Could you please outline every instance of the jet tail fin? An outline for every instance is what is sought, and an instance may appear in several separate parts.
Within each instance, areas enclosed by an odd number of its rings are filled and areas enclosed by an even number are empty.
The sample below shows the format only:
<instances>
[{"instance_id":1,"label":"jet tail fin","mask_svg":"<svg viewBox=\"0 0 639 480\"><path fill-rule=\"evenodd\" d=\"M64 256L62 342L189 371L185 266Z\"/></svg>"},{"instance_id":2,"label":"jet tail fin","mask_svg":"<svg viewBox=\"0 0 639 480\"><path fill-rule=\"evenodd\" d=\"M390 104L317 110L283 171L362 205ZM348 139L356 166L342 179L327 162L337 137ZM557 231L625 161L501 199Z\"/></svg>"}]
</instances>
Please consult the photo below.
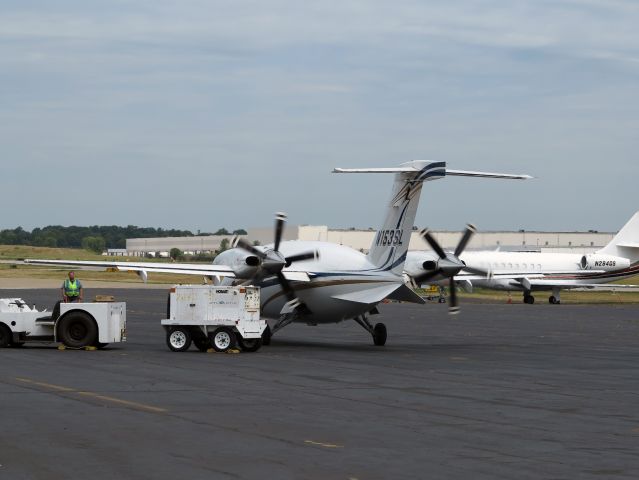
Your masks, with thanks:
<instances>
[{"instance_id":1,"label":"jet tail fin","mask_svg":"<svg viewBox=\"0 0 639 480\"><path fill-rule=\"evenodd\" d=\"M639 210L630 219L604 248L596 253L622 257L630 260L631 264L639 261Z\"/></svg>"}]
</instances>

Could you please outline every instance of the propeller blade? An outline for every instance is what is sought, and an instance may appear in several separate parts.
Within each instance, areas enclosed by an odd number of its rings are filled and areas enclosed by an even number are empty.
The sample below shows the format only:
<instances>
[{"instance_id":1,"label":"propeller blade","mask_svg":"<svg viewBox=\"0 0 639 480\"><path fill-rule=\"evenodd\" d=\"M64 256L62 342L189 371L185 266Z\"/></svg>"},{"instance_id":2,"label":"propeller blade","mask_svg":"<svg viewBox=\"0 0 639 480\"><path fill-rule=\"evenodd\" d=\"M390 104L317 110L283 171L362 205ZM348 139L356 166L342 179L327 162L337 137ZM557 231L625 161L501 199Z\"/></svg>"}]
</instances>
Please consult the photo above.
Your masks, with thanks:
<instances>
[{"instance_id":1,"label":"propeller blade","mask_svg":"<svg viewBox=\"0 0 639 480\"><path fill-rule=\"evenodd\" d=\"M458 304L456 288L454 277L450 277L449 282L450 298L449 305L449 314L453 315L459 313L460 308L459 308Z\"/></svg>"},{"instance_id":2,"label":"propeller blade","mask_svg":"<svg viewBox=\"0 0 639 480\"><path fill-rule=\"evenodd\" d=\"M286 295L288 302L297 301L298 305L297 304L296 308L299 313L312 313L304 303L300 301L290 283L283 274L282 272L278 272L276 275L284 293Z\"/></svg>"},{"instance_id":3,"label":"propeller blade","mask_svg":"<svg viewBox=\"0 0 639 480\"><path fill-rule=\"evenodd\" d=\"M492 278L492 271L488 270L485 270L472 267L465 266L462 270L477 275L481 275L486 277L487 278Z\"/></svg>"},{"instance_id":4,"label":"propeller blade","mask_svg":"<svg viewBox=\"0 0 639 480\"><path fill-rule=\"evenodd\" d=\"M292 255L285 258L286 264L287 267L296 262L301 261L312 259L319 259L319 252L316 250L303 253Z\"/></svg>"},{"instance_id":5,"label":"propeller blade","mask_svg":"<svg viewBox=\"0 0 639 480\"><path fill-rule=\"evenodd\" d=\"M279 252L279 248L287 216L286 214L281 212L277 212L275 222L275 233L274 250Z\"/></svg>"},{"instance_id":6,"label":"propeller blade","mask_svg":"<svg viewBox=\"0 0 639 480\"><path fill-rule=\"evenodd\" d=\"M446 254L438 243L435 239L430 233L429 229L423 229L420 233L425 240L442 260L446 258Z\"/></svg>"},{"instance_id":7,"label":"propeller blade","mask_svg":"<svg viewBox=\"0 0 639 480\"><path fill-rule=\"evenodd\" d=\"M467 224L467 227L454 252L454 255L457 257L463 252L471 238L477 230L475 226L471 224Z\"/></svg>"},{"instance_id":8,"label":"propeller blade","mask_svg":"<svg viewBox=\"0 0 639 480\"><path fill-rule=\"evenodd\" d=\"M284 293L289 301L294 300L297 298L293 289L290 284L286 278L281 272L277 272L276 275Z\"/></svg>"},{"instance_id":9,"label":"propeller blade","mask_svg":"<svg viewBox=\"0 0 639 480\"><path fill-rule=\"evenodd\" d=\"M256 256L261 259L266 258L266 253L256 248L250 243L244 239L239 237L235 237L232 244L234 248L235 247L240 248Z\"/></svg>"}]
</instances>

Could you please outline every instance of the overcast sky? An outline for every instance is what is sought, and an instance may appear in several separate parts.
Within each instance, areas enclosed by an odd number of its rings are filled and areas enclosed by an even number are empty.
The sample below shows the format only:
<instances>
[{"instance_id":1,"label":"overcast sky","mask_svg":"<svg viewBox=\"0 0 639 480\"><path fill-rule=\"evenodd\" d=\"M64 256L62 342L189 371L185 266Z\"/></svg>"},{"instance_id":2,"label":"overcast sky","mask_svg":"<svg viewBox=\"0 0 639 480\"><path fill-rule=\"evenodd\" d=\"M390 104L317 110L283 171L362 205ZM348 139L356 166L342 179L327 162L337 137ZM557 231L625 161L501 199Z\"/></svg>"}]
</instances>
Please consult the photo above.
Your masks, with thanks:
<instances>
[{"instance_id":1,"label":"overcast sky","mask_svg":"<svg viewBox=\"0 0 639 480\"><path fill-rule=\"evenodd\" d=\"M426 184L416 224L455 230L472 221L481 229L617 230L639 207L639 2L615 0L489 1L231 1L50 1L4 0L0 5L0 141L2 158L0 227L109 224L171 227L206 230L270 225L274 211L287 211L291 224L326 224L337 227L378 227L389 195L391 176L330 174L333 167L391 166L413 159L445 160L450 168L527 173L538 178L525 182L450 178Z\"/></svg>"}]
</instances>

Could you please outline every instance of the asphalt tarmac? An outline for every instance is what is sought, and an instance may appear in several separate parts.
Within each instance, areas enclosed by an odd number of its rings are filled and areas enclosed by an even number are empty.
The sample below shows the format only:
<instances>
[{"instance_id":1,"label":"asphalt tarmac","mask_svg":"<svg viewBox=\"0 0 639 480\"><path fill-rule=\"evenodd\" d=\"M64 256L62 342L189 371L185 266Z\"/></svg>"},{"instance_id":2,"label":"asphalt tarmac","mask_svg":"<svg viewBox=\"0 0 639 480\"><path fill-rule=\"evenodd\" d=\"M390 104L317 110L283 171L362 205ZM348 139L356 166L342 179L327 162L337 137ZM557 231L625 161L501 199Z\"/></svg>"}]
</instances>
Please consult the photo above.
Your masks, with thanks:
<instances>
[{"instance_id":1,"label":"asphalt tarmac","mask_svg":"<svg viewBox=\"0 0 639 480\"><path fill-rule=\"evenodd\" d=\"M165 311L165 290L108 290L89 293L110 293L128 302L128 341L102 351L59 351L53 346L0 349L0 479L99 478L153 479L183 478L372 479L410 478L465 479L524 479L639 478L639 306L500 305L466 304L457 318L449 318L443 305L382 304L377 321L386 322L390 334L386 347L374 347L369 335L354 322L315 327L292 325L279 332L272 344L255 353L228 354L168 351L159 322ZM0 291L0 297L18 296L39 306L53 306L57 290Z\"/></svg>"}]
</instances>

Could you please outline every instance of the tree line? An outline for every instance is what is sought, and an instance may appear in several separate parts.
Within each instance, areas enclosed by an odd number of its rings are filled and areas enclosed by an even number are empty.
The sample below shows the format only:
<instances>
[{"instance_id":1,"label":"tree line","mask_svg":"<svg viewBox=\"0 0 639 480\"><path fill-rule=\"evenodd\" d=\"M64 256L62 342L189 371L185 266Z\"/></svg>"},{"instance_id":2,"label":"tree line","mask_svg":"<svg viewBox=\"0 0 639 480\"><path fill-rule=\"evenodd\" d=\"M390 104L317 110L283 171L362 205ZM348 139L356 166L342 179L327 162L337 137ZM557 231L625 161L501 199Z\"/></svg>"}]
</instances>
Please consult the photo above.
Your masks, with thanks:
<instances>
[{"instance_id":1,"label":"tree line","mask_svg":"<svg viewBox=\"0 0 639 480\"><path fill-rule=\"evenodd\" d=\"M82 248L100 253L106 248L125 248L127 238L183 237L211 235L222 235L247 234L244 229L229 231L224 228L212 233L194 233L188 230L169 229L146 227L139 227L130 225L126 227L116 226L47 226L43 228L35 228L31 231L24 230L22 227L0 230L0 244L11 245L23 245L68 248Z\"/></svg>"}]
</instances>

